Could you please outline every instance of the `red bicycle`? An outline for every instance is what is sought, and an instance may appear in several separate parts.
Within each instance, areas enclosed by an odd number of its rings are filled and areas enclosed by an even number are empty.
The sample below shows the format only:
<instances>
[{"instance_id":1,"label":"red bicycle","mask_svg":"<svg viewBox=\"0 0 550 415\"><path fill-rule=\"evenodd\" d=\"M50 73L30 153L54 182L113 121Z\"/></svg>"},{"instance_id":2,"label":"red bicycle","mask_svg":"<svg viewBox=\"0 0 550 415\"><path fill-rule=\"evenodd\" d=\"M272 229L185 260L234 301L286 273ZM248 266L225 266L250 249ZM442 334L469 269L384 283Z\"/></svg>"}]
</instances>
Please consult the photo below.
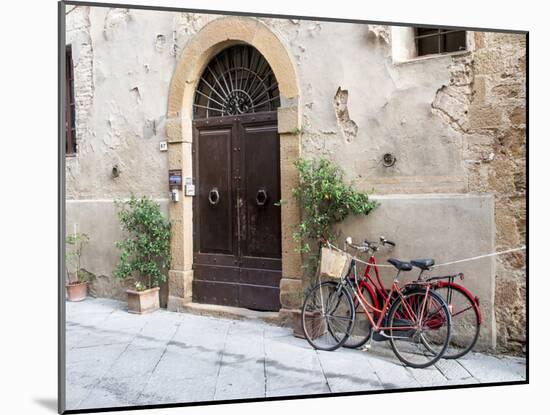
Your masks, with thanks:
<instances>
[{"instance_id":1,"label":"red bicycle","mask_svg":"<svg viewBox=\"0 0 550 415\"><path fill-rule=\"evenodd\" d=\"M418 281L410 291L399 288L399 277L401 273L409 271L414 267L409 263L392 258L388 260L397 270L388 296L381 308L376 308L366 300L362 294L356 290L358 283L356 259L352 257L346 274L338 280L322 281L311 289L305 299L302 308L302 328L306 339L314 348L327 351L335 350L346 342L354 327L356 312L353 302L356 300L370 323L370 330L388 339L397 358L406 365L416 368L424 368L433 364L442 357L449 343L451 332L451 316L445 300L431 288L431 283ZM374 310L379 317L375 319ZM397 299L391 300L394 294Z\"/></svg>"},{"instance_id":2,"label":"red bicycle","mask_svg":"<svg viewBox=\"0 0 550 415\"><path fill-rule=\"evenodd\" d=\"M452 319L452 331L449 345L443 357L449 359L457 359L471 351L479 338L480 328L483 321L478 298L463 286L454 281L458 279L463 281L464 277L462 273L451 275L431 277L425 280L422 277L424 272L429 270L434 264L433 259L417 259L409 262L421 270L416 282L420 283L429 282L432 289L438 292L448 304ZM375 254L381 246L389 245L395 247L395 243L380 236L380 243L366 241L361 245L353 245L350 241L346 244L363 253L370 253L364 273L363 278L358 281L357 292L361 293L376 309L380 309L380 305L385 303L390 295L392 302L396 297L395 293L390 294L390 290L386 289L381 280ZM354 304L356 308L356 320L352 331L343 347L360 348L369 340L372 334L372 326L366 315L361 312L358 299L354 297ZM373 339L379 341L388 340L375 333ZM404 290L414 289L414 282L405 286ZM374 270L375 278L371 275L371 270ZM374 309L375 318L379 317Z\"/></svg>"}]
</instances>

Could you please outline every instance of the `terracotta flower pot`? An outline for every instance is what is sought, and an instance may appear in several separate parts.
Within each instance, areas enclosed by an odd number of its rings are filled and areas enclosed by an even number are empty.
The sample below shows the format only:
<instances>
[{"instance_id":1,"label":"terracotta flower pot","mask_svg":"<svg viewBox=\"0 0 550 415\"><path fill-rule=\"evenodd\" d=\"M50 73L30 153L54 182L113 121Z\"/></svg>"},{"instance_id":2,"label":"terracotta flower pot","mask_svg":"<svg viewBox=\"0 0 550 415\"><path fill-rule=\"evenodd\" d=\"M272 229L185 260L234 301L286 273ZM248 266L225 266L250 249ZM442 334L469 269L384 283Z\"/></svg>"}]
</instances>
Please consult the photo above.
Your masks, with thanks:
<instances>
[{"instance_id":1,"label":"terracotta flower pot","mask_svg":"<svg viewBox=\"0 0 550 415\"><path fill-rule=\"evenodd\" d=\"M128 300L128 313L142 314L154 311L159 309L159 287L155 287L143 291L127 290Z\"/></svg>"},{"instance_id":2,"label":"terracotta flower pot","mask_svg":"<svg viewBox=\"0 0 550 415\"><path fill-rule=\"evenodd\" d=\"M324 333L324 329L325 325L322 324L314 330L313 323L313 318L314 316L317 320L320 315L321 314L317 312L313 313L308 311L306 314L306 319L305 323L309 333L315 338ZM292 310L292 320L293 336L300 338L306 338L302 327L302 317L301 310Z\"/></svg>"},{"instance_id":3,"label":"terracotta flower pot","mask_svg":"<svg viewBox=\"0 0 550 415\"><path fill-rule=\"evenodd\" d=\"M88 282L75 282L66 284L67 298L70 301L80 301L84 300L87 296L88 288Z\"/></svg>"}]
</instances>

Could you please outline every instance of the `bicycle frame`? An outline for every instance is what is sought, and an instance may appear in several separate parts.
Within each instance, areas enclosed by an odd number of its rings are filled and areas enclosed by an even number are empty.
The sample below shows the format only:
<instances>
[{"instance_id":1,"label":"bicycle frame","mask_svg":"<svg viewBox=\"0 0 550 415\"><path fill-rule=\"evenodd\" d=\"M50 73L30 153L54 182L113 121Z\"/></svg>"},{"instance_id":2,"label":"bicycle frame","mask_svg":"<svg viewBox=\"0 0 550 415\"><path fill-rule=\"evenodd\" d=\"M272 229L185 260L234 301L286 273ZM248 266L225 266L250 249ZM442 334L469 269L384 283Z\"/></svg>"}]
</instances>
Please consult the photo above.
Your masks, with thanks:
<instances>
[{"instance_id":1,"label":"bicycle frame","mask_svg":"<svg viewBox=\"0 0 550 415\"><path fill-rule=\"evenodd\" d=\"M367 263L368 264L365 270L363 277L364 277L358 284L359 288L364 287L368 290L371 297L374 303L375 307L379 307L378 297L380 297L384 302L388 296L386 289L383 284L380 277L376 260L375 256L371 255ZM376 283L369 273L372 267L375 271Z\"/></svg>"},{"instance_id":2,"label":"bicycle frame","mask_svg":"<svg viewBox=\"0 0 550 415\"><path fill-rule=\"evenodd\" d=\"M363 295L360 290L356 290L354 285L351 281L349 275L346 276L344 284L348 285L353 293L355 298L357 298L363 309L375 332L381 332L385 330L398 331L403 331L418 330L420 322L423 321L423 317L430 288L430 284L426 283L420 284L425 286L425 294L419 317L410 307L406 301L401 302L404 304L408 319L414 322L414 326L407 326L389 327L383 325L383 321L386 314L391 305L392 296L396 293L401 298L405 297L398 285L398 279L400 271L398 271L397 277L393 280L389 294L385 296L383 307L381 308L369 303ZM349 270L353 270L355 283L358 286L355 260L353 260ZM377 320L370 314L379 313ZM375 268L378 279L380 281L377 269ZM396 336L385 336L396 338Z\"/></svg>"},{"instance_id":3,"label":"bicycle frame","mask_svg":"<svg viewBox=\"0 0 550 415\"><path fill-rule=\"evenodd\" d=\"M369 293L374 303L374 312L380 312L378 298L380 297L385 303L388 299L392 300L393 290L387 291L381 280L375 256L371 255L368 260L363 276L363 279L357 282L358 289L358 293L357 297L361 297L363 301L366 301L361 292L361 288L365 288ZM454 282L454 279L458 277L462 280L464 276L461 272L460 274L432 277L424 281L433 285L439 288L451 287L461 292L470 299L475 306L475 312L481 324L483 323L483 317L479 305L479 298L473 294L463 286ZM375 270L376 282L370 273L371 269ZM452 304L449 292L446 300L448 304ZM459 314L468 310L466 309L458 313ZM417 283L424 280L418 279Z\"/></svg>"}]
</instances>

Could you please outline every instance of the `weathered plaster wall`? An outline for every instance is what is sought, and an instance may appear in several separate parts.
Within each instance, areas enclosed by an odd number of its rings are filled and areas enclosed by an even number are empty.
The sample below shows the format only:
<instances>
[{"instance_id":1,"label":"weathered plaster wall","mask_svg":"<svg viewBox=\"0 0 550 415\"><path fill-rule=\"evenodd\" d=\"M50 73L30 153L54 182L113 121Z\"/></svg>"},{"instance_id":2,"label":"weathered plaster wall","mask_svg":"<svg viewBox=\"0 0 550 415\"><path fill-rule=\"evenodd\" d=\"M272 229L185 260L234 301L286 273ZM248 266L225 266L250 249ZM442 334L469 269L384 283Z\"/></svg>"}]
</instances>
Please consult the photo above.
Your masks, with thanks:
<instances>
[{"instance_id":1,"label":"weathered plaster wall","mask_svg":"<svg viewBox=\"0 0 550 415\"><path fill-rule=\"evenodd\" d=\"M496 238L496 249L513 247L525 241L525 39L524 35L469 34L475 38L467 53L393 62L391 28L387 26L350 24L279 19L261 19L273 30L293 57L297 67L302 102L302 154L306 156L328 156L344 167L347 178L363 189L374 189L377 194L470 193L482 192L494 194L496 231L495 235L465 234L464 246L476 246L478 239ZM67 159L67 199L84 200L91 206L134 192L162 199L166 198L168 161L167 154L159 152L159 141L166 140L165 123L169 85L179 57L187 42L206 24L221 16L165 12L83 7L67 7L67 42L72 44L75 68L78 156ZM498 260L496 268L496 318L499 344L508 348L518 344L510 341L524 338L525 269L523 255L515 255L510 261ZM378 212L379 230L415 224L415 212L424 209L424 201L406 202L402 198L390 203L403 203L411 208L390 219ZM435 235L424 248L440 261L451 253L442 249ZM371 232L372 219L350 220L358 231ZM113 235L97 234L90 244L112 246ZM398 233L399 238L384 231L404 246L415 246L412 237ZM397 160L393 167L383 167L383 153L393 153ZM282 291L287 296L297 289L297 284L287 284ZM484 267L480 265L471 275L483 275ZM119 167L120 175L113 178L112 167ZM492 272L485 287L490 287L495 276ZM118 295L105 289L105 295Z\"/></svg>"},{"instance_id":2,"label":"weathered plaster wall","mask_svg":"<svg viewBox=\"0 0 550 415\"><path fill-rule=\"evenodd\" d=\"M67 197L71 199L88 199L122 197L127 196L129 192L167 198L167 153L159 153L159 142L165 139L165 122L169 84L175 65L178 48L177 43L179 33L185 25L180 23L180 14L121 9L78 7L68 12L67 43L72 44L75 58L75 96L77 104L77 132L78 156L67 159L66 179L67 185ZM119 176L114 178L112 171L114 166L118 166Z\"/></svg>"},{"instance_id":3,"label":"weathered plaster wall","mask_svg":"<svg viewBox=\"0 0 550 415\"><path fill-rule=\"evenodd\" d=\"M295 55L303 94L303 149L305 155L328 155L345 168L347 176L361 188L370 189L374 186L378 193L443 192L464 191L465 179L461 161L462 137L443 120L433 114L431 107L435 91L451 78L447 67L452 59L448 56L413 64L397 65L392 64L388 30L381 30L379 26L336 23L298 22L287 21L275 25ZM396 155L397 163L389 169L382 166L382 156L388 152ZM326 51L338 51L332 55Z\"/></svg>"},{"instance_id":4,"label":"weathered plaster wall","mask_svg":"<svg viewBox=\"0 0 550 415\"><path fill-rule=\"evenodd\" d=\"M389 34L378 26L277 19L262 19L279 37L291 52L297 64L303 99L303 149L305 155L331 155L340 165L345 165L348 177L364 188L375 187L378 193L403 193L465 191L466 179L462 161L462 135L432 111L432 102L439 87L450 82L452 74L448 68L452 61L451 56L397 66L392 63ZM167 156L158 150L158 142L164 139L167 91L179 54L189 39L205 24L220 16L121 9L78 7L68 12L68 43L72 43L75 56L75 82L77 106L77 126L78 156L67 160L67 196L74 199L125 196L129 191L142 192L157 197L165 197ZM381 160L386 151L397 156L397 163L390 169L383 167ZM113 178L112 167L117 165L121 175ZM338 50L338 60L325 51Z\"/></svg>"}]
</instances>

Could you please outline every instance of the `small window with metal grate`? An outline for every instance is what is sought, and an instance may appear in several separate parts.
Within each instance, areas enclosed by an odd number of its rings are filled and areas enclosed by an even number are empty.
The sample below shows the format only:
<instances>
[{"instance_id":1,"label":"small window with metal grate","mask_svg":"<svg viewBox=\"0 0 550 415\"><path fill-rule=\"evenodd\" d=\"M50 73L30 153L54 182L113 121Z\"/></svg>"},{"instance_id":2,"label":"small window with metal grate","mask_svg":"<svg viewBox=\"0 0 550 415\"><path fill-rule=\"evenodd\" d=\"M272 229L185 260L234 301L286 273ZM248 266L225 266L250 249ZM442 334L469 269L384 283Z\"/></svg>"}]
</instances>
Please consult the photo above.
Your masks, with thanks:
<instances>
[{"instance_id":1,"label":"small window with metal grate","mask_svg":"<svg viewBox=\"0 0 550 415\"><path fill-rule=\"evenodd\" d=\"M466 50L466 31L462 30L452 30L433 28L415 28L415 39L417 56L421 56L453 52L464 51Z\"/></svg>"},{"instance_id":2,"label":"small window with metal grate","mask_svg":"<svg viewBox=\"0 0 550 415\"><path fill-rule=\"evenodd\" d=\"M75 110L74 87L74 76L72 54L72 50L70 45L67 45L65 53L66 68L65 77L66 94L65 99L65 134L66 138L65 145L66 155L70 156L72 155L76 155L77 150L75 128Z\"/></svg>"}]
</instances>

